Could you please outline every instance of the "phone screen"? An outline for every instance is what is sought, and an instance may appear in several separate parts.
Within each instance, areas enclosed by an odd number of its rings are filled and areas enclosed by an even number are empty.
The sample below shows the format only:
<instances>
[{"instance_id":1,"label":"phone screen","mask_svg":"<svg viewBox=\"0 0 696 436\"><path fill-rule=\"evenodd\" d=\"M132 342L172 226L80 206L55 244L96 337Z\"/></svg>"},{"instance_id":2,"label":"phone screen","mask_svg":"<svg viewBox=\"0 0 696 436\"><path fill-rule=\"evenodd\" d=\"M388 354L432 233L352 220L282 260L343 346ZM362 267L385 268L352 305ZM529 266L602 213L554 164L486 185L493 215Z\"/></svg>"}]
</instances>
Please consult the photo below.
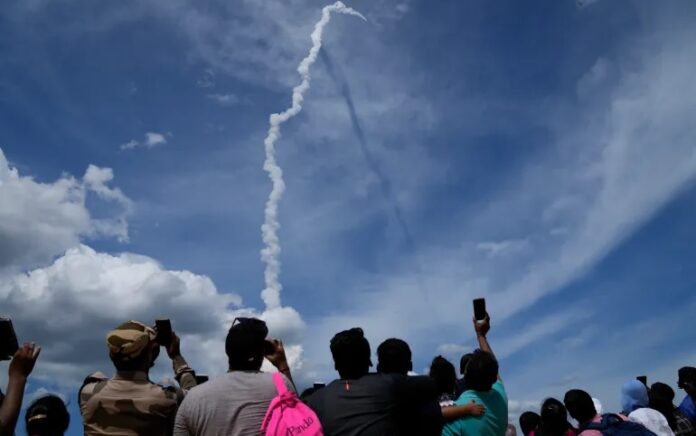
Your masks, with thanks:
<instances>
[{"instance_id":1,"label":"phone screen","mask_svg":"<svg viewBox=\"0 0 696 436\"><path fill-rule=\"evenodd\" d=\"M172 330L171 323L169 319L161 319L156 321L156 325L157 335L156 339L157 343L163 346L167 346L171 343Z\"/></svg>"},{"instance_id":2,"label":"phone screen","mask_svg":"<svg viewBox=\"0 0 696 436\"><path fill-rule=\"evenodd\" d=\"M18 341L11 320L0 318L0 360L10 360L19 348Z\"/></svg>"},{"instance_id":3,"label":"phone screen","mask_svg":"<svg viewBox=\"0 0 696 436\"><path fill-rule=\"evenodd\" d=\"M486 310L486 306L485 299L483 298L473 299L474 315L475 319L477 320L481 320L485 319L487 314Z\"/></svg>"}]
</instances>

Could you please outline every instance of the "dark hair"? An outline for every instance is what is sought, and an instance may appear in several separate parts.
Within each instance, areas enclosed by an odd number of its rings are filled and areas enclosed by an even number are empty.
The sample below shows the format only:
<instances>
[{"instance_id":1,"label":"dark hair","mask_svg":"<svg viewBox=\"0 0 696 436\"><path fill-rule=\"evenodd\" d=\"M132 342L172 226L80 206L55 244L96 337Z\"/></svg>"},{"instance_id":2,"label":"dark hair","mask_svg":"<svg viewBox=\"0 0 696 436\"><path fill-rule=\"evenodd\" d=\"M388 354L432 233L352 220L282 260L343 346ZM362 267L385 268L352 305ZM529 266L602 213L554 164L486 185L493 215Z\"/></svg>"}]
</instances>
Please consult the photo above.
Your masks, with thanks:
<instances>
[{"instance_id":1,"label":"dark hair","mask_svg":"<svg viewBox=\"0 0 696 436\"><path fill-rule=\"evenodd\" d=\"M577 389L569 390L565 395L564 400L565 406L569 414L582 425L592 420L597 414L592 397L585 391Z\"/></svg>"},{"instance_id":2,"label":"dark hair","mask_svg":"<svg viewBox=\"0 0 696 436\"><path fill-rule=\"evenodd\" d=\"M493 354L480 350L476 350L472 355L467 365L464 377L464 382L468 389L485 392L490 391L497 380L499 368L498 362Z\"/></svg>"},{"instance_id":3,"label":"dark hair","mask_svg":"<svg viewBox=\"0 0 696 436\"><path fill-rule=\"evenodd\" d=\"M354 379L359 378L368 373L369 369L372 365L370 357L371 353L369 343L365 337L362 328L352 328L352 329L339 332L331 339L330 348L336 369L341 377L345 379Z\"/></svg>"},{"instance_id":4,"label":"dark hair","mask_svg":"<svg viewBox=\"0 0 696 436\"><path fill-rule=\"evenodd\" d=\"M460 362L460 366L459 370L461 375L464 375L466 370L467 365L473 354L471 353L466 353L461 357Z\"/></svg>"},{"instance_id":5,"label":"dark hair","mask_svg":"<svg viewBox=\"0 0 696 436\"><path fill-rule=\"evenodd\" d=\"M563 436L565 433L571 426L568 421L568 417L567 410L561 402L554 398L548 398L543 402L541 409L541 422L539 427L539 431L534 433L540 436Z\"/></svg>"},{"instance_id":6,"label":"dark hair","mask_svg":"<svg viewBox=\"0 0 696 436\"><path fill-rule=\"evenodd\" d=\"M121 359L118 355L108 354L117 371L141 371L152 367L159 354L159 347L154 347L150 349L145 349L139 356L128 359Z\"/></svg>"},{"instance_id":7,"label":"dark hair","mask_svg":"<svg viewBox=\"0 0 696 436\"><path fill-rule=\"evenodd\" d=\"M442 356L438 356L433 359L430 367L429 376L434 379L438 389L438 394L448 394L452 395L456 389L456 374L454 365Z\"/></svg>"},{"instance_id":8,"label":"dark hair","mask_svg":"<svg viewBox=\"0 0 696 436\"><path fill-rule=\"evenodd\" d=\"M378 360L377 371L381 373L394 373L406 375L412 370L412 354L409 345L403 340L395 338L390 338L381 343L377 350Z\"/></svg>"},{"instance_id":9,"label":"dark hair","mask_svg":"<svg viewBox=\"0 0 696 436\"><path fill-rule=\"evenodd\" d=\"M519 425L523 435L527 436L533 431L537 429L540 423L541 419L540 415L534 412L526 411L520 415L519 420Z\"/></svg>"},{"instance_id":10,"label":"dark hair","mask_svg":"<svg viewBox=\"0 0 696 436\"><path fill-rule=\"evenodd\" d=\"M676 425L675 408L673 402L675 395L674 390L669 385L658 382L652 385L648 392L649 400L649 407L663 414L667 420L670 428L675 429Z\"/></svg>"},{"instance_id":11,"label":"dark hair","mask_svg":"<svg viewBox=\"0 0 696 436\"><path fill-rule=\"evenodd\" d=\"M70 421L70 416L66 407L62 399L54 395L48 395L35 400L28 408L25 415L25 421L27 433L32 436L62 436L68 428Z\"/></svg>"},{"instance_id":12,"label":"dark hair","mask_svg":"<svg viewBox=\"0 0 696 436\"><path fill-rule=\"evenodd\" d=\"M259 371L263 362L265 340L268 334L268 329L265 322L259 319L253 318L236 318L233 323L228 332L225 345L230 370L253 371Z\"/></svg>"}]
</instances>

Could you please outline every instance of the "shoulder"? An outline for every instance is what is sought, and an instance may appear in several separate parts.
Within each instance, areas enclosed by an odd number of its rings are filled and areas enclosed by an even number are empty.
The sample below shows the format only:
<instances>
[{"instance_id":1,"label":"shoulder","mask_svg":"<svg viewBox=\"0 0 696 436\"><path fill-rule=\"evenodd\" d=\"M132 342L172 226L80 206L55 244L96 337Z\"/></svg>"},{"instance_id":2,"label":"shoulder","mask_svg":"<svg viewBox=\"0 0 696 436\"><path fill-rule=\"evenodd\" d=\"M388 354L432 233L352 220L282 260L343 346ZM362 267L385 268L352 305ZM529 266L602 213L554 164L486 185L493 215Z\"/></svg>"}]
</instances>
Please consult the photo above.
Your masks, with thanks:
<instances>
[{"instance_id":1,"label":"shoulder","mask_svg":"<svg viewBox=\"0 0 696 436\"><path fill-rule=\"evenodd\" d=\"M106 385L109 379L101 372L96 372L86 377L81 386L79 390L78 397L79 401L81 404L88 401L95 395L99 393Z\"/></svg>"},{"instance_id":2,"label":"shoulder","mask_svg":"<svg viewBox=\"0 0 696 436\"><path fill-rule=\"evenodd\" d=\"M499 380L493 385L492 390L498 393L507 399L507 395L503 382Z\"/></svg>"}]
</instances>

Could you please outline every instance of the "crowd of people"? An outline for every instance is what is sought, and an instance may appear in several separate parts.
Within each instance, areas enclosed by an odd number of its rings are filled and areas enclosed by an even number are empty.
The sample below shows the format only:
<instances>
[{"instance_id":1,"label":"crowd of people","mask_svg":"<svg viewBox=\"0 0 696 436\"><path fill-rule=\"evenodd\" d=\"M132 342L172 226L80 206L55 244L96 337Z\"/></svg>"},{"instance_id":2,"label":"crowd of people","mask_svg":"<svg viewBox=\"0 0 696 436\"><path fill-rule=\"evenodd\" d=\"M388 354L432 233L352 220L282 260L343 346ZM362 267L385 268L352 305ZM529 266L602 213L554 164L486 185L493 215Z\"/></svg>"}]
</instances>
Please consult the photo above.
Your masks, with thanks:
<instances>
[{"instance_id":1,"label":"crowd of people","mask_svg":"<svg viewBox=\"0 0 696 436\"><path fill-rule=\"evenodd\" d=\"M281 341L268 338L268 329L264 321L253 318L236 318L226 336L225 349L228 359L228 372L205 383L187 363L181 354L179 337L173 331L164 346L158 338L156 328L134 321L124 323L107 334L106 344L116 372L112 378L97 372L87 377L79 391L78 400L85 435L165 435L186 436L255 435L367 435L479 435L502 436L517 433L508 420L508 401L497 360L488 341L490 317L473 322L479 348L461 358L458 369L442 355L434 358L427 376L413 375L411 351L406 341L394 338L384 341L377 349L376 371L372 372L372 351L362 329L355 328L337 333L329 344L338 378L325 386L317 384L298 395ZM604 413L600 403L585 391L574 389L566 392L562 400L547 398L538 411L527 411L519 417L519 427L525 436L574 436L621 435L696 436L696 368L686 367L678 370L679 388L686 392L686 397L677 408L674 390L664 383L648 384L638 379L626 382L621 390L622 410L618 413ZM13 434L20 412L27 380L40 354L40 347L25 343L10 360L8 385L4 396L0 396L0 436ZM25 410L25 425L28 436L58 436L66 433L71 417L63 401L58 396L48 395L34 400ZM164 386L150 382L149 373L162 348L166 349L178 386ZM274 365L278 372L261 372L264 358Z\"/></svg>"}]
</instances>

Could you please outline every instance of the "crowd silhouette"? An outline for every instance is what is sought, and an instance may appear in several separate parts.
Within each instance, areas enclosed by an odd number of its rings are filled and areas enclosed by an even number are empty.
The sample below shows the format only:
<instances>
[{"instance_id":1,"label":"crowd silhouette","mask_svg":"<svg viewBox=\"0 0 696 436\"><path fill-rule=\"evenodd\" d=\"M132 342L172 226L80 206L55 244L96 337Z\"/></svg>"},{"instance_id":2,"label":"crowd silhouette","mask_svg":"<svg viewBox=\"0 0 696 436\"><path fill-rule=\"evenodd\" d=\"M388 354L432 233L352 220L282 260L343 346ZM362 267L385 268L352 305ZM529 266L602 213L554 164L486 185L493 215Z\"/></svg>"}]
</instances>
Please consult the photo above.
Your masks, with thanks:
<instances>
[{"instance_id":1,"label":"crowd silhouette","mask_svg":"<svg viewBox=\"0 0 696 436\"><path fill-rule=\"evenodd\" d=\"M266 322L255 318L236 318L230 327L225 342L228 372L209 381L197 375L181 354L179 337L169 328L129 320L106 334L107 351L116 371L112 378L100 373L89 374L79 390L78 401L85 435L165 435L188 436L255 435L313 436L394 435L515 435L517 430L508 420L508 400L498 362L488 340L490 317L485 313L474 318L473 325L479 348L461 357L458 374L454 364L442 356L436 356L431 363L428 375L413 375L412 354L409 345L399 338L386 339L376 350L377 362L374 373L371 347L361 327L335 333L329 344L338 378L326 385L316 384L298 395L281 340L269 338ZM572 436L625 435L696 436L696 367L683 367L678 372L678 387L687 394L679 406L674 405L676 393L668 384L657 382L648 387L646 378L628 380L620 389L622 410L612 413L603 412L599 401L583 390L571 389L561 399L547 398L538 411L526 411L519 416L519 428L524 436ZM0 436L13 435L21 411L25 387L42 349L31 342L12 350L5 393L0 393ZM71 418L62 399L53 395L44 395L25 408L25 429L28 436L60 436L67 431ZM164 386L150 382L149 372L163 347L170 361L178 386ZM260 370L265 359L278 370L271 373ZM2 338L4 348L13 341Z\"/></svg>"}]
</instances>

